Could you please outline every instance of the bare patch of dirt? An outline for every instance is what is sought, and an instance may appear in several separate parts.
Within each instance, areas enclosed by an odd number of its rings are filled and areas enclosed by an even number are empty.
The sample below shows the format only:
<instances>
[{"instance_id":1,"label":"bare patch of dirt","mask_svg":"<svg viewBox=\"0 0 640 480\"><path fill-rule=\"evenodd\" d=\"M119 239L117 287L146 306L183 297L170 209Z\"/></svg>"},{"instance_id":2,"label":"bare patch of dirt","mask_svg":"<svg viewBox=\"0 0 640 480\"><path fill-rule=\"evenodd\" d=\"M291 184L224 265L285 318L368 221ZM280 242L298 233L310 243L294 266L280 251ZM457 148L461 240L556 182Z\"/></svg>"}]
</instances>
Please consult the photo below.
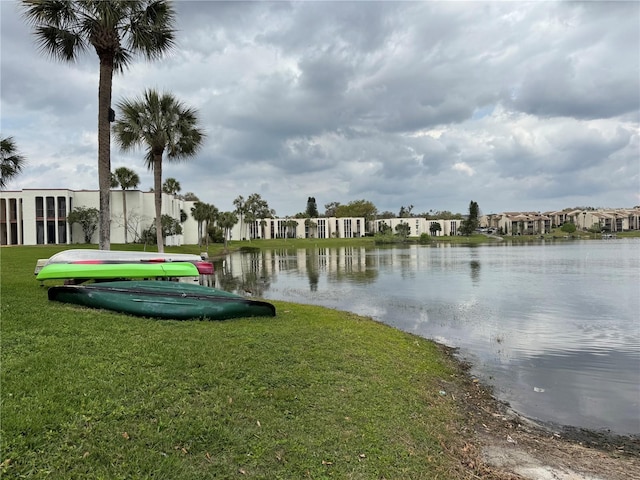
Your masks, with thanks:
<instances>
[{"instance_id":1,"label":"bare patch of dirt","mask_svg":"<svg viewBox=\"0 0 640 480\"><path fill-rule=\"evenodd\" d=\"M640 480L640 437L619 436L575 428L562 428L554 429L534 422L519 415L493 396L491 390L469 375L469 366L455 357L455 350L444 346L440 346L458 366L460 373L456 379L442 386L443 390L454 397L466 417L459 433L465 439L449 453L460 459L470 478L499 480Z\"/></svg>"}]
</instances>

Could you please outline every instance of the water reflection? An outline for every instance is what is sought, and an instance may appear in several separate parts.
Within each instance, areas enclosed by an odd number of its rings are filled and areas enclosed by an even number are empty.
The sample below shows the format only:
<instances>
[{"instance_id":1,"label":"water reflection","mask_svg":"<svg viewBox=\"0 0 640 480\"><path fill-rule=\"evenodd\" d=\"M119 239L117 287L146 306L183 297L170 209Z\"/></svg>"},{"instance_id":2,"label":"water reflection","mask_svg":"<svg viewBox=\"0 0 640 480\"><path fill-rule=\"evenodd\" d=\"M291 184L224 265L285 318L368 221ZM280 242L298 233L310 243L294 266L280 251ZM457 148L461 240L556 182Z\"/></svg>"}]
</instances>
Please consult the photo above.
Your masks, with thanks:
<instances>
[{"instance_id":1,"label":"water reflection","mask_svg":"<svg viewBox=\"0 0 640 480\"><path fill-rule=\"evenodd\" d=\"M361 247L288 249L231 255L215 268L215 280L220 288L238 293L342 309L369 316L401 329L457 347L475 366L474 372L492 383L501 397L524 414L541 420L593 428L605 428L623 434L640 434L640 326L637 321L640 304L640 241L619 241L613 242L583 242L513 245L501 244L471 248L447 245L365 249Z\"/></svg>"},{"instance_id":2,"label":"water reflection","mask_svg":"<svg viewBox=\"0 0 640 480\"><path fill-rule=\"evenodd\" d=\"M310 292L317 292L322 274L333 282L355 282L361 284L375 282L378 272L375 258L367 255L366 248L342 247L340 248L278 249L266 251L249 252L229 256L223 260L214 261L215 274L208 284L231 292L261 296L267 291L272 280L286 272L298 278L306 276Z\"/></svg>"},{"instance_id":3,"label":"water reflection","mask_svg":"<svg viewBox=\"0 0 640 480\"><path fill-rule=\"evenodd\" d=\"M469 263L471 271L471 279L474 284L478 284L480 277L480 262L477 260L471 260Z\"/></svg>"}]
</instances>

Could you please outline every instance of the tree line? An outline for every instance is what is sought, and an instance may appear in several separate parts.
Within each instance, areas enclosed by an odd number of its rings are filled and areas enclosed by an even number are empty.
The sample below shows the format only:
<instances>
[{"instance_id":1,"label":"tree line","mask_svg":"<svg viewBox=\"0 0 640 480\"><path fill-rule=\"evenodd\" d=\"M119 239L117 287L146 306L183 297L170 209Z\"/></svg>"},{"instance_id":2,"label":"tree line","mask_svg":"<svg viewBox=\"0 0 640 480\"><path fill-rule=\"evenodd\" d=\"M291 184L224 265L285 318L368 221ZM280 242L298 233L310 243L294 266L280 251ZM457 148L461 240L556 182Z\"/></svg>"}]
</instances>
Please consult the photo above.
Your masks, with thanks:
<instances>
[{"instance_id":1,"label":"tree line","mask_svg":"<svg viewBox=\"0 0 640 480\"><path fill-rule=\"evenodd\" d=\"M195 194L189 193L190 199L195 202L191 209L191 216L197 222L198 236L198 245L208 247L210 242L223 243L226 249L232 228L240 221L240 239L253 238L252 232L247 232L248 228L259 220L261 230L266 227L264 218L275 218L276 213L258 193L250 194L246 199L240 194L233 202L235 209L231 211L220 211L215 205L199 201ZM167 215L161 215L159 223L155 218L152 226L144 230L138 237L136 225L130 225L127 216L125 190L138 187L140 177L132 170L122 166L111 174L111 185L114 189L119 186L122 190L125 243L128 243L128 232L134 233L136 242L153 243L153 237L162 244L167 236L183 233L181 223L187 220L187 212L181 211L181 219L174 219ZM326 217L364 217L367 225L378 217L377 209L372 202L364 200L356 200L343 205L338 202L332 202L325 205L325 215L319 214L315 197L308 197L305 211L297 214L284 225L291 234L299 223L295 219L307 218L307 226L315 227L311 219ZM99 210L82 206L74 208L67 219L70 224L79 223L84 232L85 242L90 243L99 221ZM459 232L464 235L470 235L478 228L480 212L477 202L471 200L468 214L461 222ZM179 182L173 178L167 178L162 186L161 192L176 196L181 189ZM408 223L402 222L395 227L395 235L405 238L410 235L410 227ZM392 234L391 227L382 221L376 233L384 235ZM383 212L385 218L409 218L406 214L412 209L401 207L400 212L406 215L396 217L390 212ZM429 227L431 235L436 235L441 229L440 223L434 222ZM420 216L428 220L433 219L432 215ZM264 237L265 233L263 229L258 236ZM421 218L412 214L410 218ZM446 218L436 217L441 220Z\"/></svg>"}]
</instances>

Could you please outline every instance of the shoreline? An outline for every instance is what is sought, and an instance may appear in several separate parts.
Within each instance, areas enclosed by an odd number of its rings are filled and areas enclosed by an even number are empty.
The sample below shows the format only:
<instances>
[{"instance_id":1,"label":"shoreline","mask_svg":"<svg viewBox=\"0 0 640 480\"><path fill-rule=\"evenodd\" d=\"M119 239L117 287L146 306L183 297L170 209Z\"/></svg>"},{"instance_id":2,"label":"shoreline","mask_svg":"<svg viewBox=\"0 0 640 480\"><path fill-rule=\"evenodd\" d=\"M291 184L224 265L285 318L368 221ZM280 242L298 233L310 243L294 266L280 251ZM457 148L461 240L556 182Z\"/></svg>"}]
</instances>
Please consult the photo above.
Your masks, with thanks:
<instances>
[{"instance_id":1,"label":"shoreline","mask_svg":"<svg viewBox=\"0 0 640 480\"><path fill-rule=\"evenodd\" d=\"M597 429L566 424L562 424L551 421L546 421L529 417L511 407L508 401L502 400L493 393L494 388L480 380L484 388L493 396L496 401L504 406L505 412L518 417L523 423L527 423L536 428L553 434L557 434L569 440L579 442L586 445L598 447L598 446L616 448L625 444L632 451L640 455L640 432L627 434L625 433L618 433L605 428ZM444 348L453 350L451 354L462 364L465 369L469 370L469 376L475 377L471 375L470 371L473 367L473 363L466 360L460 356L458 348L442 345Z\"/></svg>"},{"instance_id":2,"label":"shoreline","mask_svg":"<svg viewBox=\"0 0 640 480\"><path fill-rule=\"evenodd\" d=\"M501 407L503 413L517 418L523 423L528 424L532 427L556 435L560 435L569 440L579 442L589 446L604 448L618 448L623 445L629 445L629 451L640 455L640 432L632 434L620 434L606 429L598 430L578 426L558 424L553 422L546 422L528 417L513 409L508 402L502 400L495 396L492 387L480 381L469 372L474 367L472 363L460 357L458 347L451 347L433 340L445 354L452 358L474 383L478 383Z\"/></svg>"},{"instance_id":3,"label":"shoreline","mask_svg":"<svg viewBox=\"0 0 640 480\"><path fill-rule=\"evenodd\" d=\"M525 417L514 410L505 402L494 396L492 388L482 383L470 373L472 364L458 356L458 349L434 342L442 353L456 366L461 378L456 379L460 386L456 392L455 382L448 382L442 388L453 396L465 418L461 433L473 443L473 449L466 443L458 452L461 462L474 470L477 477L499 480L510 480L517 479L536 480L548 478L571 480L640 480L640 435L625 435L541 422Z\"/></svg>"}]
</instances>

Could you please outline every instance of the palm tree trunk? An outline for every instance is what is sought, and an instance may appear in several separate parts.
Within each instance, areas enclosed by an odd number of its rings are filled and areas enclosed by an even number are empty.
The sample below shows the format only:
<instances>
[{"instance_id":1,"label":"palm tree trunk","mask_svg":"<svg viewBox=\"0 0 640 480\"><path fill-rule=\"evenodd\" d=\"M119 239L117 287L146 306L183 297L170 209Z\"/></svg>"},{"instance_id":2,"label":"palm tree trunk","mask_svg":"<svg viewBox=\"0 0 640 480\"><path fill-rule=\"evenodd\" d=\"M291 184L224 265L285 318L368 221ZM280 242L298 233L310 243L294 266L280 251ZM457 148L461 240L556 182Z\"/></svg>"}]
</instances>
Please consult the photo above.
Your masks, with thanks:
<instances>
[{"instance_id":1,"label":"palm tree trunk","mask_svg":"<svg viewBox=\"0 0 640 480\"><path fill-rule=\"evenodd\" d=\"M164 245L162 231L161 215L162 205L162 153L158 154L154 154L154 195L156 219L155 223L156 225L157 244L158 252L163 253L164 251Z\"/></svg>"},{"instance_id":2,"label":"palm tree trunk","mask_svg":"<svg viewBox=\"0 0 640 480\"><path fill-rule=\"evenodd\" d=\"M123 187L122 191L123 201L124 227L124 241L126 245L128 243L127 238L127 232L128 228L127 221L126 197L126 191Z\"/></svg>"},{"instance_id":3,"label":"palm tree trunk","mask_svg":"<svg viewBox=\"0 0 640 480\"><path fill-rule=\"evenodd\" d=\"M110 155L110 131L109 112L111 107L112 87L113 65L113 58L109 56L100 56L100 65L98 103L98 171L99 193L99 249L104 250L110 250L110 194L111 178Z\"/></svg>"},{"instance_id":4,"label":"palm tree trunk","mask_svg":"<svg viewBox=\"0 0 640 480\"><path fill-rule=\"evenodd\" d=\"M206 226L205 233L206 251L208 255L209 249L209 220L207 220L205 224Z\"/></svg>"}]
</instances>

